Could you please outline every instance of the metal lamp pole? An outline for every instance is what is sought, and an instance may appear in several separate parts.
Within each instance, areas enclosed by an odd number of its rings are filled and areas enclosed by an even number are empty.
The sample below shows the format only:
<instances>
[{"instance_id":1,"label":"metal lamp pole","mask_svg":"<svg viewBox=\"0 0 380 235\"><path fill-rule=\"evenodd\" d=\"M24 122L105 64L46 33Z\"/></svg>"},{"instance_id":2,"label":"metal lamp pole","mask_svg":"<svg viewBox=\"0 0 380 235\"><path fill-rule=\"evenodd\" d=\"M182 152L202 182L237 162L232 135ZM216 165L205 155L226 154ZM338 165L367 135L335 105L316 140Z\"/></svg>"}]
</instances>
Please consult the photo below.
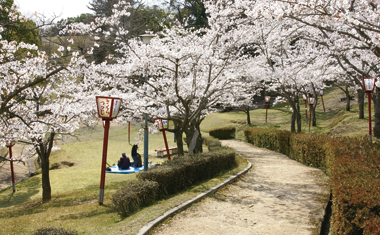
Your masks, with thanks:
<instances>
[{"instance_id":1,"label":"metal lamp pole","mask_svg":"<svg viewBox=\"0 0 380 235\"><path fill-rule=\"evenodd\" d=\"M312 115L311 114L312 110L312 106L313 106L315 102L315 98L313 97L309 97L309 104L310 108L309 106L310 112L309 118L310 116L309 123L309 132L310 134L311 119Z\"/></svg>"},{"instance_id":2,"label":"metal lamp pole","mask_svg":"<svg viewBox=\"0 0 380 235\"><path fill-rule=\"evenodd\" d=\"M147 171L148 169L148 120L147 113L145 113L145 119L144 136L144 171ZM145 45L149 45L150 43L151 38L155 36L156 35L148 34L141 34L143 35L139 35L143 41L143 42ZM147 107L145 107L145 110L147 110ZM147 76L147 81L148 79L148 74Z\"/></svg>"},{"instance_id":3,"label":"metal lamp pole","mask_svg":"<svg viewBox=\"0 0 380 235\"><path fill-rule=\"evenodd\" d=\"M302 97L305 103L305 108L306 118L307 123L308 121L307 106L307 98L305 94L303 94Z\"/></svg>"},{"instance_id":4,"label":"metal lamp pole","mask_svg":"<svg viewBox=\"0 0 380 235\"><path fill-rule=\"evenodd\" d=\"M372 135L371 118L371 94L374 90L375 86L375 82L376 78L362 78L363 86L363 87L365 91L368 95L368 102L369 120L369 137L371 143L372 141Z\"/></svg>"},{"instance_id":5,"label":"metal lamp pole","mask_svg":"<svg viewBox=\"0 0 380 235\"><path fill-rule=\"evenodd\" d=\"M325 110L325 108L323 98L324 91L322 90L320 90L320 94L322 102L324 113L326 113Z\"/></svg>"},{"instance_id":6,"label":"metal lamp pole","mask_svg":"<svg viewBox=\"0 0 380 235\"><path fill-rule=\"evenodd\" d=\"M122 100L121 98L107 97L100 96L96 96L96 100L98 115L104 122L104 128L103 151L102 158L101 175L99 195L99 205L103 205L104 195L105 178L107 158L108 141L110 121L116 118L120 108Z\"/></svg>"},{"instance_id":7,"label":"metal lamp pole","mask_svg":"<svg viewBox=\"0 0 380 235\"><path fill-rule=\"evenodd\" d=\"M269 96L265 96L266 108L266 117L265 121L267 124L267 117L268 111L268 107L271 97Z\"/></svg>"},{"instance_id":8,"label":"metal lamp pole","mask_svg":"<svg viewBox=\"0 0 380 235\"><path fill-rule=\"evenodd\" d=\"M12 185L13 191L13 192L17 191L15 189L15 182L14 171L12 157L12 147L16 144L13 142L11 142L11 144L6 145L9 149L10 164L11 170Z\"/></svg>"}]
</instances>

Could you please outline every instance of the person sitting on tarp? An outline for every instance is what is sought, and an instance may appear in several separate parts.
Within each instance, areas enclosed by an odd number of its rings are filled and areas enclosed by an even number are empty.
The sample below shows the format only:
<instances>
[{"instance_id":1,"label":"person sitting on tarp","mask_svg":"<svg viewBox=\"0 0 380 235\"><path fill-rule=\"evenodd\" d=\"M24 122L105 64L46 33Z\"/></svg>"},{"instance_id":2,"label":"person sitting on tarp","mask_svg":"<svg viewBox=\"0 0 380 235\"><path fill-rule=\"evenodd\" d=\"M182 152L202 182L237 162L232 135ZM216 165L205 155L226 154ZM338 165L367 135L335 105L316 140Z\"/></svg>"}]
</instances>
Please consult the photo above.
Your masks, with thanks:
<instances>
[{"instance_id":1,"label":"person sitting on tarp","mask_svg":"<svg viewBox=\"0 0 380 235\"><path fill-rule=\"evenodd\" d=\"M133 160L132 164L131 162L133 168L139 167L138 164L137 154L138 156L139 154L137 153L138 145L136 144L134 144L132 148L131 153ZM141 160L141 155L140 157L140 162Z\"/></svg>"},{"instance_id":2,"label":"person sitting on tarp","mask_svg":"<svg viewBox=\"0 0 380 235\"><path fill-rule=\"evenodd\" d=\"M141 156L138 152L136 156L137 162L137 166L135 167L142 167L143 166L142 161L142 160Z\"/></svg>"},{"instance_id":3,"label":"person sitting on tarp","mask_svg":"<svg viewBox=\"0 0 380 235\"><path fill-rule=\"evenodd\" d=\"M131 165L130 160L126 155L125 153L122 153L122 156L118 162L118 168L121 169L129 169L129 168Z\"/></svg>"}]
</instances>

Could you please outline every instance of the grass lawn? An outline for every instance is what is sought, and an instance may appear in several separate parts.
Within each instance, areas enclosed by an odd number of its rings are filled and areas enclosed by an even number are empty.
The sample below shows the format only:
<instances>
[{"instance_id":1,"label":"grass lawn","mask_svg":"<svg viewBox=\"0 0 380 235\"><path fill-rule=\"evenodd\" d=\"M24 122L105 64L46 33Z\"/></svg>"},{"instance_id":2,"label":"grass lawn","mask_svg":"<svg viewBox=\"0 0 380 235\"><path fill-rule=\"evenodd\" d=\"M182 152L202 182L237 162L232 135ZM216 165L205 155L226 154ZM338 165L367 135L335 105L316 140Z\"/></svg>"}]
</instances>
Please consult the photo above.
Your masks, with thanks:
<instances>
[{"instance_id":1,"label":"grass lawn","mask_svg":"<svg viewBox=\"0 0 380 235\"><path fill-rule=\"evenodd\" d=\"M123 220L113 211L111 199L114 192L130 181L136 179L136 174L106 174L104 206L98 205L103 138L103 128L100 126L93 130L82 128L76 133L80 140L73 138L64 139L66 144L58 145L61 149L52 153L49 164L60 163L61 169L50 170L50 179L52 190L52 201L48 203L41 203L42 188L41 183L41 175L39 174L17 184L15 194L10 187L0 192L0 216L2 223L0 234L28 234L42 227L55 227L72 228L83 234L134 234L147 223L174 206L178 205L221 182L242 169L247 165L243 159L239 159L239 167L208 181L202 183L182 193L157 202L152 206L141 210ZM124 151L129 157L132 146L136 141L134 138L141 125L131 125L131 144L128 143L128 131L127 126L119 126L113 123L111 126L108 147L108 156L107 160L109 164L116 163ZM165 161L167 157L161 158L157 157L154 149L164 147L162 133L149 134L149 160L158 163ZM175 145L173 133L167 133L167 138L170 146ZM62 164L63 160L75 164L70 167ZM142 142L139 146L139 152L143 152Z\"/></svg>"},{"instance_id":2,"label":"grass lawn","mask_svg":"<svg viewBox=\"0 0 380 235\"><path fill-rule=\"evenodd\" d=\"M41 204L41 175L37 175L15 185L17 190L14 194L11 187L0 191L0 216L2 223L0 227L0 234L28 234L42 227L55 227L72 228L83 234L134 234L148 222L175 206L214 186L242 169L247 165L245 161L239 158L239 167L229 172L225 172L214 179L201 183L182 193L160 201L149 207L142 209L125 219L121 220L112 208L111 196L116 190L135 178L136 174L106 174L104 206L99 206L98 202L103 139L103 128L100 124L96 129L81 128L76 133L79 139L73 138L65 138L64 143L57 141L60 150L53 152L50 158L50 164L59 163L61 168L50 171L50 178L53 195L52 202ZM326 90L324 98L327 113L323 112L322 103L317 108L317 126L311 128L311 132L317 132L335 136L361 136L368 135L368 108L365 108L365 119L358 120L358 102L352 102L352 109L348 112L344 110L345 103L340 101L341 95L337 89ZM252 125L246 125L246 114L242 112L214 113L206 117L201 125L202 135L207 136L209 130L221 127L233 126L237 128L236 138L244 139L243 130L248 127L280 128L290 130L291 111L284 104L280 104L275 107L271 107L268 111L268 119L265 123L265 109L250 110ZM132 144L136 142L135 137L141 127L140 124L131 125L131 144L128 143L128 127L112 123L110 131L107 162L112 165L117 162L123 152L130 156ZM159 164L167 158L157 158L154 149L164 147L162 133L149 134L149 160ZM302 113L302 131L307 133L308 129L305 113ZM170 146L175 145L173 133L167 133L167 138ZM139 152L143 153L143 143L139 144ZM71 167L65 166L62 162L74 163Z\"/></svg>"}]
</instances>

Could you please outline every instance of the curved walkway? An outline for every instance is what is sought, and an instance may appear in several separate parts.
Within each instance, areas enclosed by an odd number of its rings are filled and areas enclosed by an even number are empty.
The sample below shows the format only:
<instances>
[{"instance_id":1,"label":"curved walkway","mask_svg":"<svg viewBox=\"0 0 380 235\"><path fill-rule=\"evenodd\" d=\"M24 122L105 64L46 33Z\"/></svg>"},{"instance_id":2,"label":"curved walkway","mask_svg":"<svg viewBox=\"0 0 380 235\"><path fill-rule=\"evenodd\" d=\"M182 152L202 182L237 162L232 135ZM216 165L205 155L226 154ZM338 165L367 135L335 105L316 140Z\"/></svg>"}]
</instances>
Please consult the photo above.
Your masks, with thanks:
<instances>
[{"instance_id":1,"label":"curved walkway","mask_svg":"<svg viewBox=\"0 0 380 235\"><path fill-rule=\"evenodd\" d=\"M212 196L208 197L175 216L156 230L154 234L205 234L209 235L232 234L261 234L286 235L316 234L323 218L324 208L328 201L329 189L326 175L318 169L305 166L281 154L264 149L258 148L239 140L222 141L222 144L233 148L252 163L253 168L236 182L225 187Z\"/></svg>"}]
</instances>

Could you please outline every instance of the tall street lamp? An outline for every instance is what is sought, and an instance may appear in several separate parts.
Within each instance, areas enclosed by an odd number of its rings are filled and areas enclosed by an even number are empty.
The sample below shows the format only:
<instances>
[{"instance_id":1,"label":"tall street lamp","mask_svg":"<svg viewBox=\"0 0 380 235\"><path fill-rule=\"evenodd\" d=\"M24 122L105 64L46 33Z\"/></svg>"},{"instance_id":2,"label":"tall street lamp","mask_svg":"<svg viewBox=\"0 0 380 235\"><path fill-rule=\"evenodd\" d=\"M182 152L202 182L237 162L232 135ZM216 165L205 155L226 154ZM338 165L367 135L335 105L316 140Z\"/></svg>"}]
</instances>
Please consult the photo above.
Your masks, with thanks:
<instances>
[{"instance_id":1,"label":"tall street lamp","mask_svg":"<svg viewBox=\"0 0 380 235\"><path fill-rule=\"evenodd\" d=\"M9 150L10 163L11 171L12 184L13 192L15 192L15 182L14 171L12 157L12 148L15 144L15 143L13 140L12 142L6 145L6 146Z\"/></svg>"},{"instance_id":2,"label":"tall street lamp","mask_svg":"<svg viewBox=\"0 0 380 235\"><path fill-rule=\"evenodd\" d=\"M305 109L306 117L306 121L308 121L307 106L307 97L304 93L302 96L302 97L305 103Z\"/></svg>"},{"instance_id":3,"label":"tall street lamp","mask_svg":"<svg viewBox=\"0 0 380 235\"><path fill-rule=\"evenodd\" d=\"M312 108L315 102L315 98L313 97L309 97L309 104L310 108L309 106L310 112L309 118L310 116L309 121L309 131L310 133L311 118L311 116Z\"/></svg>"},{"instance_id":4,"label":"tall street lamp","mask_svg":"<svg viewBox=\"0 0 380 235\"><path fill-rule=\"evenodd\" d=\"M323 89L322 88L319 92L321 97L323 108L325 114L325 109L323 97L324 93Z\"/></svg>"},{"instance_id":5,"label":"tall street lamp","mask_svg":"<svg viewBox=\"0 0 380 235\"><path fill-rule=\"evenodd\" d=\"M145 118L144 137L144 171L147 171L148 169L148 122L147 113L145 113ZM146 45L148 45L150 44L150 40L156 35L148 34L143 34L138 36L144 41L142 42ZM147 73L147 79L145 80L148 80L148 75ZM147 110L147 107L145 107L145 110Z\"/></svg>"},{"instance_id":6,"label":"tall street lamp","mask_svg":"<svg viewBox=\"0 0 380 235\"><path fill-rule=\"evenodd\" d=\"M267 117L268 111L268 107L271 97L272 96L265 96L266 108L266 119L265 120L267 124Z\"/></svg>"},{"instance_id":7,"label":"tall street lamp","mask_svg":"<svg viewBox=\"0 0 380 235\"><path fill-rule=\"evenodd\" d=\"M117 118L121 104L122 100L121 98L109 97L100 96L96 96L96 100L98 116L100 118L104 121L104 131L103 152L102 159L101 176L99 196L99 204L102 205L103 203L104 195L105 175L106 171L107 155L108 140L109 132L110 120Z\"/></svg>"},{"instance_id":8,"label":"tall street lamp","mask_svg":"<svg viewBox=\"0 0 380 235\"><path fill-rule=\"evenodd\" d=\"M368 101L369 119L369 134L370 142L372 142L372 135L371 118L371 94L374 90L375 86L375 82L376 78L362 78L363 86L365 92L367 93L368 97Z\"/></svg>"}]
</instances>

